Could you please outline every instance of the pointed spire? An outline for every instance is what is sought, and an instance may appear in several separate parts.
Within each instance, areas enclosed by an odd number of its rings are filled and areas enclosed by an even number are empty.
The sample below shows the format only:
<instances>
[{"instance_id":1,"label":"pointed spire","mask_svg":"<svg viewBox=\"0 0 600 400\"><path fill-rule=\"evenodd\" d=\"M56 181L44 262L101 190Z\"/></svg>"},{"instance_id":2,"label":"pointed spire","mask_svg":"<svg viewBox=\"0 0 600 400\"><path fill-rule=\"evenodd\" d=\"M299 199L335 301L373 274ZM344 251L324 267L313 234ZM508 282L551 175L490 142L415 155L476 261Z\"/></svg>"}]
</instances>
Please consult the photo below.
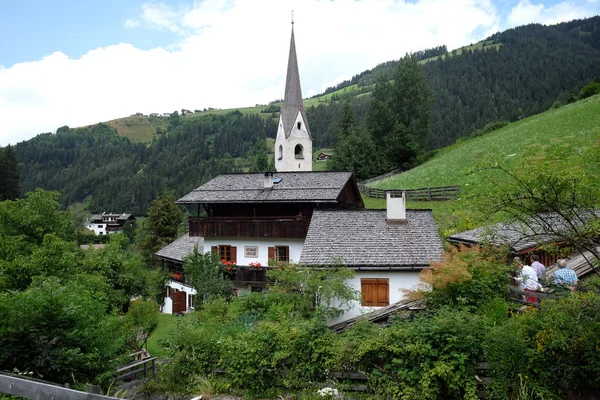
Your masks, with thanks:
<instances>
[{"instance_id":1,"label":"pointed spire","mask_svg":"<svg viewBox=\"0 0 600 400\"><path fill-rule=\"evenodd\" d=\"M286 137L288 137L291 131L298 112L301 112L305 121L306 121L305 111L303 106L301 88L296 52L294 33L294 28L293 13L292 16L292 28L289 54L286 81L284 100L281 112L281 116ZM310 136L307 123L305 123Z\"/></svg>"}]
</instances>

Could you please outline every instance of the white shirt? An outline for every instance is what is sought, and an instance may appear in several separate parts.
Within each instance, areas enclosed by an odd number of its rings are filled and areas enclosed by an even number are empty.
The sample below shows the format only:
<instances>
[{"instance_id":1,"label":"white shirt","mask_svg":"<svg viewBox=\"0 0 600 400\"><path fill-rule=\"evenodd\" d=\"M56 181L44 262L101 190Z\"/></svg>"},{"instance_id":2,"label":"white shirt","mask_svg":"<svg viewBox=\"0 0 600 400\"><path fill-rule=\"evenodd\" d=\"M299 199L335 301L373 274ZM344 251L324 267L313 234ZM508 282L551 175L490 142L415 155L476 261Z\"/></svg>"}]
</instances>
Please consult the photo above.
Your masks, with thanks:
<instances>
[{"instance_id":1,"label":"white shirt","mask_svg":"<svg viewBox=\"0 0 600 400\"><path fill-rule=\"evenodd\" d=\"M530 266L525 265L517 275L516 279L519 284L519 289L524 290L526 289L535 291L543 287L539 284L536 271Z\"/></svg>"}]
</instances>

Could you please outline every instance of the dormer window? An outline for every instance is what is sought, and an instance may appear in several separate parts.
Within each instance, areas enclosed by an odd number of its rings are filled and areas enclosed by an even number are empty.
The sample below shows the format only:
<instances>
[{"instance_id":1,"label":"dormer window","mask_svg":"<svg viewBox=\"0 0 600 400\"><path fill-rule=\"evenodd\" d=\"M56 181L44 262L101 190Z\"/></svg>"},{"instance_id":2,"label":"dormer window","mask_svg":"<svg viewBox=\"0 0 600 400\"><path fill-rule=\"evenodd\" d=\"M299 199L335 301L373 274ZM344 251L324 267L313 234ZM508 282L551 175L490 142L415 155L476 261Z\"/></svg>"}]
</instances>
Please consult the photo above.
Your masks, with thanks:
<instances>
[{"instance_id":1,"label":"dormer window","mask_svg":"<svg viewBox=\"0 0 600 400\"><path fill-rule=\"evenodd\" d=\"M278 160L282 160L283 158L283 149L282 145L280 145L278 151Z\"/></svg>"},{"instance_id":2,"label":"dormer window","mask_svg":"<svg viewBox=\"0 0 600 400\"><path fill-rule=\"evenodd\" d=\"M303 154L303 147L301 144L297 144L295 147L295 152L294 152L296 160L297 159L304 159Z\"/></svg>"},{"instance_id":3,"label":"dormer window","mask_svg":"<svg viewBox=\"0 0 600 400\"><path fill-rule=\"evenodd\" d=\"M301 122L297 122L297 129L301 129L302 125L302 123Z\"/></svg>"}]
</instances>

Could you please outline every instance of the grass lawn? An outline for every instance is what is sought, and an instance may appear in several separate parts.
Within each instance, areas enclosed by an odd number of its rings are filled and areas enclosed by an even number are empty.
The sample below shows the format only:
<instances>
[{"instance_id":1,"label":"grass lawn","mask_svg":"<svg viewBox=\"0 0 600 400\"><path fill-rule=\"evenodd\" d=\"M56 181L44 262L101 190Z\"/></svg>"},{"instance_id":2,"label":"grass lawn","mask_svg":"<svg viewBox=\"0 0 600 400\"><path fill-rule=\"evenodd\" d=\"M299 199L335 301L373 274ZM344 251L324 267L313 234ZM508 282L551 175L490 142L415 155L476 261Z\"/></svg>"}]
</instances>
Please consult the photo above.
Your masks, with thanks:
<instances>
[{"instance_id":1,"label":"grass lawn","mask_svg":"<svg viewBox=\"0 0 600 400\"><path fill-rule=\"evenodd\" d=\"M542 153L547 148L567 143L582 152L600 143L600 94L593 97L512 123L503 128L478 137L467 139L443 149L431 160L409 171L374 183L369 186L385 189L405 189L440 186L461 185L461 194L458 200L445 202L408 202L407 208L431 208L442 236L494 222L497 217L475 212L474 202L492 191L493 183L483 177L483 173L472 173L481 162L497 162L511 169L522 158ZM365 199L365 206L372 208L383 208L384 201L376 199ZM576 165L581 163L581 158L572 155L568 162Z\"/></svg>"},{"instance_id":2,"label":"grass lawn","mask_svg":"<svg viewBox=\"0 0 600 400\"><path fill-rule=\"evenodd\" d=\"M159 314L159 322L157 327L148 340L147 345L148 350L151 355L160 358L165 358L167 355L166 350L159 344L159 340L162 339L167 338L170 334L176 330L177 322L180 317L168 314Z\"/></svg>"}]
</instances>

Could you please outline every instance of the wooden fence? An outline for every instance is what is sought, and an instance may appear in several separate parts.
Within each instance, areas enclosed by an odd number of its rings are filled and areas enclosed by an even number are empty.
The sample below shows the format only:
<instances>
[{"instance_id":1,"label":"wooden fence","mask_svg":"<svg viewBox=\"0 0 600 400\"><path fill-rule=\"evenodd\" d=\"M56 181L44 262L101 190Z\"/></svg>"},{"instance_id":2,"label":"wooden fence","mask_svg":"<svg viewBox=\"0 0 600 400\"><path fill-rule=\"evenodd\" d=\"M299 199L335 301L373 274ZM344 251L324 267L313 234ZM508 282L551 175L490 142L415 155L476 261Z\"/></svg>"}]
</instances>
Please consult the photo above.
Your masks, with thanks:
<instances>
[{"instance_id":1,"label":"wooden fence","mask_svg":"<svg viewBox=\"0 0 600 400\"><path fill-rule=\"evenodd\" d=\"M386 199L386 192L390 192L394 195L406 194L406 200L411 201L439 201L454 200L458 198L461 190L460 185L452 186L433 187L425 188L400 190L392 189L385 189L371 188L361 184L358 185L361 193L370 198L377 198Z\"/></svg>"},{"instance_id":2,"label":"wooden fence","mask_svg":"<svg viewBox=\"0 0 600 400\"><path fill-rule=\"evenodd\" d=\"M530 306L539 307L542 300L547 299L558 299L559 297L554 294L541 292L530 292L519 289L509 284L509 290L507 300L509 301L518 303ZM535 302L525 300L528 298L534 298L538 300Z\"/></svg>"},{"instance_id":3,"label":"wooden fence","mask_svg":"<svg viewBox=\"0 0 600 400\"><path fill-rule=\"evenodd\" d=\"M404 171L400 169L396 169L394 170L389 172L369 179L359 182L357 183L360 185L365 185L365 186L369 184L389 177L403 172Z\"/></svg>"},{"instance_id":4,"label":"wooden fence","mask_svg":"<svg viewBox=\"0 0 600 400\"><path fill-rule=\"evenodd\" d=\"M48 399L79 400L117 400L116 397L107 396L95 393L85 392L75 390L61 386L36 380L27 379L20 377L0 373L0 393L23 397L29 399L33 399L37 400ZM97 387L89 384L90 391L96 391Z\"/></svg>"}]
</instances>

